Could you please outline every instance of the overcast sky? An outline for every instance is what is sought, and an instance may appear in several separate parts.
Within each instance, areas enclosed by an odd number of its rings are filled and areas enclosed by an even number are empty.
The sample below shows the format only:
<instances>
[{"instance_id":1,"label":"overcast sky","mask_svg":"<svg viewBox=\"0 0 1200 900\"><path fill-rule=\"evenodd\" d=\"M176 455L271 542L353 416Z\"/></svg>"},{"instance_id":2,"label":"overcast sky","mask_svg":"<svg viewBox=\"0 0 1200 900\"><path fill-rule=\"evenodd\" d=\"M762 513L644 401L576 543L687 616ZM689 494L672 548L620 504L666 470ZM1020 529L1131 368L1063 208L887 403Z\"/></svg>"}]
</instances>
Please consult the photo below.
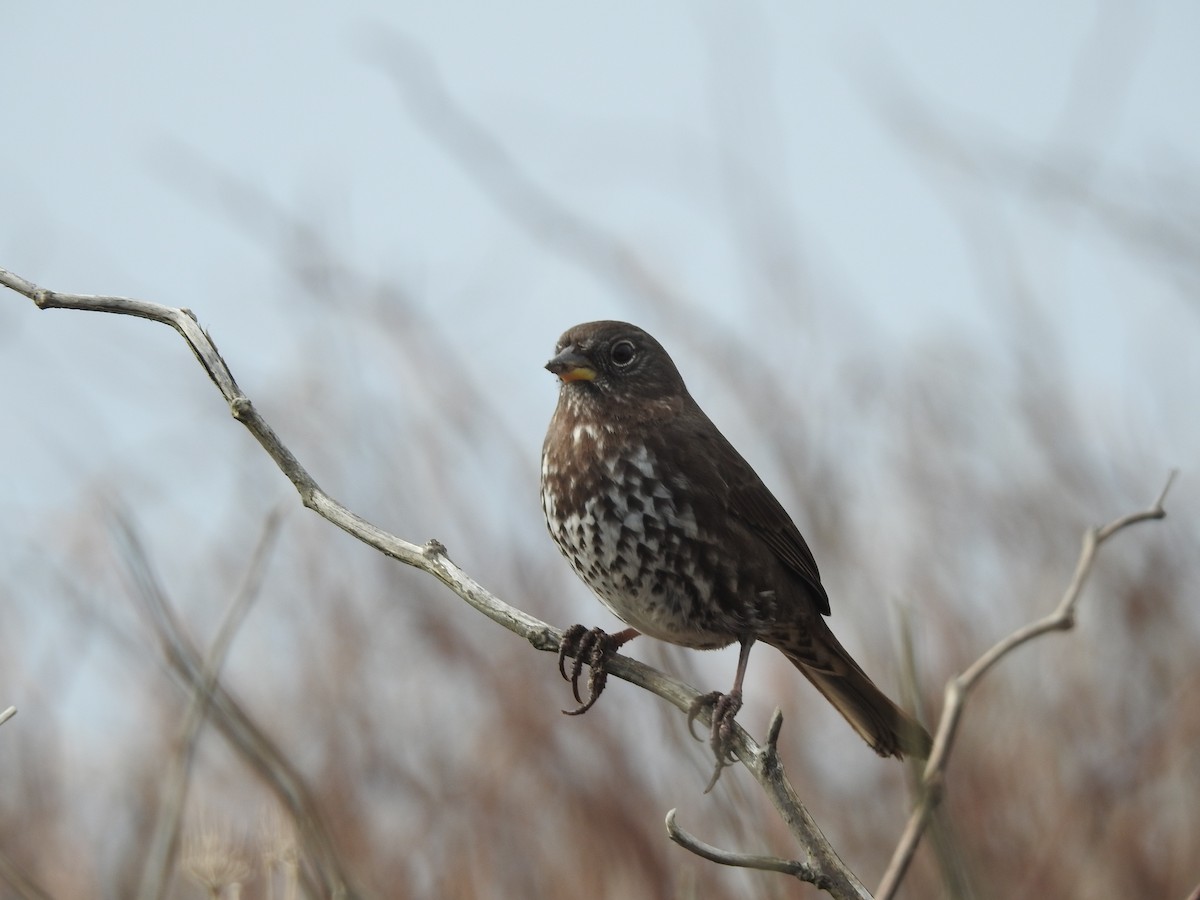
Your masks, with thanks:
<instances>
[{"instance_id":1,"label":"overcast sky","mask_svg":"<svg viewBox=\"0 0 1200 900\"><path fill-rule=\"evenodd\" d=\"M539 368L559 331L598 316L639 319L639 301L520 225L430 128L445 125L433 86L404 96L390 66L428 64L455 104L485 128L533 187L628 243L688 303L768 342L788 339L739 314L771 289L829 319L849 300L870 311L871 338L894 353L917 352L923 335L960 332L986 342L992 311L1013 286L988 280L991 272L1022 272L1049 318L1069 335L1062 348L1071 376L1104 401L1101 412L1138 429L1157 421L1165 457L1194 448L1195 432L1175 419L1197 384L1196 307L1180 299L1179 285L1022 167L1039 159L1113 200L1151 209L1175 181L1193 186L1200 135L1200 7L1193 3L824 4L610 3L213 3L186 5L115 0L106 4L5 3L0 14L6 47L0 57L0 265L53 289L138 296L196 310L250 393L297 360L287 323L299 314L284 273L282 231L261 219L269 204L298 221L316 221L338 257L367 278L397 278L457 341L470 344L535 455L554 387ZM37 311L19 297L0 301L0 404L9 423L2 468L23 475L5 486L11 524L70 502L75 485L114 464L161 451L157 435L207 414L211 432L225 413L176 339L141 323ZM779 254L782 290L745 266L747 235ZM696 358L682 365L700 395L720 380ZM929 142L939 128L965 148L967 162L956 168L954 149ZM222 199L222 183L257 199L239 212ZM1136 377L1162 366L1153 401ZM133 383L161 388L157 400L130 393ZM670 322L643 322L669 345Z\"/></svg>"}]
</instances>

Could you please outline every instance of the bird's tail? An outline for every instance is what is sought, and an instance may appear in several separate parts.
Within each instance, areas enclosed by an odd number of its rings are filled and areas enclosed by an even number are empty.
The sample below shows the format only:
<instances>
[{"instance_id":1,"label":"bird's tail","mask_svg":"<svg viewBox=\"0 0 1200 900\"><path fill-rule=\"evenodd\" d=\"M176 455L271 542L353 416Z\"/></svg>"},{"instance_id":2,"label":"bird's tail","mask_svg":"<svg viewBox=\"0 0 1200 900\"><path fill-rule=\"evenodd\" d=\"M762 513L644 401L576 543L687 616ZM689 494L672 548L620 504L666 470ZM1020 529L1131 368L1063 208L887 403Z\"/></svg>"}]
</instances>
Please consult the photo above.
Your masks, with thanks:
<instances>
[{"instance_id":1,"label":"bird's tail","mask_svg":"<svg viewBox=\"0 0 1200 900\"><path fill-rule=\"evenodd\" d=\"M888 698L867 676L821 620L818 625L821 633L814 635L814 645L799 650L785 646L778 647L879 755L900 757L908 755L922 759L928 758L932 748L932 740L927 730Z\"/></svg>"}]
</instances>

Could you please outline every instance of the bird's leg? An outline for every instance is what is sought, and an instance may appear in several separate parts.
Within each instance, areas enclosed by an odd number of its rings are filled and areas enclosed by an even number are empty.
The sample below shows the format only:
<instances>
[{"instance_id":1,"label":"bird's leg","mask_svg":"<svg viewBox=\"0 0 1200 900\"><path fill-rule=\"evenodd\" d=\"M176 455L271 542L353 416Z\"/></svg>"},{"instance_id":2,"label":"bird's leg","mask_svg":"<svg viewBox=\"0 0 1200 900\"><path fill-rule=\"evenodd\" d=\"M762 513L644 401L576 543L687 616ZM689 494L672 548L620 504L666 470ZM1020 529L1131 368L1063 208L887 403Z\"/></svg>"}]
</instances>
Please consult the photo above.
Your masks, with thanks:
<instances>
[{"instance_id":1,"label":"bird's leg","mask_svg":"<svg viewBox=\"0 0 1200 900\"><path fill-rule=\"evenodd\" d=\"M711 707L711 722L710 743L716 758L716 767L704 793L709 792L715 784L723 768L734 760L732 749L734 719L742 704L742 685L750 651L755 641L754 636L742 636L738 662L733 686L729 693L714 691L697 698L690 707L687 720L689 731L698 739L693 727L694 720L704 708Z\"/></svg>"},{"instance_id":2,"label":"bird's leg","mask_svg":"<svg viewBox=\"0 0 1200 900\"><path fill-rule=\"evenodd\" d=\"M559 649L559 670L565 680L570 681L574 697L581 705L573 710L562 710L567 715L578 715L586 712L593 706L605 687L607 678L607 662L618 649L640 633L635 629L629 628L611 635L598 628L589 630L582 625L576 624L565 630ZM580 694L579 681L585 663L590 669L587 685L588 697L585 703ZM566 670L565 661L567 656L573 657L570 675Z\"/></svg>"}]
</instances>

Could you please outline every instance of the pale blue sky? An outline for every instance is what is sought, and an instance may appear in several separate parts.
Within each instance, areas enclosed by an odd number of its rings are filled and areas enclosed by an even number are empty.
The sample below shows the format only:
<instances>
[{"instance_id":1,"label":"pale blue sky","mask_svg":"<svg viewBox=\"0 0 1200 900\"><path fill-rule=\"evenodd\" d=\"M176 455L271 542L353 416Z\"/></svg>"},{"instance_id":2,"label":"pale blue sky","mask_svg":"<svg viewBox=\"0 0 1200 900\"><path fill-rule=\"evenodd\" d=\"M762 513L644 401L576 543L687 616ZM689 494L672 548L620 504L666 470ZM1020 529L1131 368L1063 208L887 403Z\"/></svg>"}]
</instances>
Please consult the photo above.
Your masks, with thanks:
<instances>
[{"instance_id":1,"label":"pale blue sky","mask_svg":"<svg viewBox=\"0 0 1200 900\"><path fill-rule=\"evenodd\" d=\"M1200 131L1200 7L1193 3L824 4L612 3L210 3L192 6L117 0L105 4L7 3L0 14L5 48L0 57L0 265L57 290L134 295L196 310L253 397L298 361L289 317L307 315L292 299L268 228L237 225L214 199L208 166L240 180L301 219L319 219L339 255L368 278L396 278L475 358L535 460L554 387L540 367L558 333L575 322L602 317L635 318L671 346L670 323L640 318L641 302L553 254L512 223L415 120L377 60L394 33L423 47L458 102L490 130L539 187L629 243L689 302L760 340L784 362L799 339L745 315L770 288L745 261L738 216L762 228L786 270L780 303L807 303L815 333L878 343L881 354L921 354L930 336L959 334L986 347L996 308L1012 300L1011 273L1021 271L1041 312L1066 335L1058 349L1087 412L1106 428L1146 435L1166 464L1187 464L1198 441L1189 415L1200 373L1196 301L1071 205L1058 204L1004 158L1050 159L1110 196L1153 209L1173 177L1196 174ZM22 474L3 488L14 534L37 515L74 508L80 484L173 453L180 434L204 435L216 460L244 441L177 338L146 323L37 311L19 297L0 297L0 404L8 423L1 468ZM888 120L912 123L906 97L986 162L977 178L953 168ZM716 413L724 401L719 373L694 354L679 360L694 391ZM841 318L852 305L860 319L849 332ZM321 359L303 362L319 380Z\"/></svg>"}]
</instances>

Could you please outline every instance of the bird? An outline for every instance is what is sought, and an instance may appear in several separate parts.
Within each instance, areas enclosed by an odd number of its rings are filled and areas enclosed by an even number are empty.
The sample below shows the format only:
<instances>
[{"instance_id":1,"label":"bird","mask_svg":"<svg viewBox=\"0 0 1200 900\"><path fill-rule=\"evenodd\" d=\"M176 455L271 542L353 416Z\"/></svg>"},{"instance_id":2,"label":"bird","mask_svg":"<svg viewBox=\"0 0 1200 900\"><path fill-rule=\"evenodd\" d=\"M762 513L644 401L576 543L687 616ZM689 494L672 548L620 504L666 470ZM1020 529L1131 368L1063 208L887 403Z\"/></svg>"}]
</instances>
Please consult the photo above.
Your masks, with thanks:
<instances>
[{"instance_id":1,"label":"bird","mask_svg":"<svg viewBox=\"0 0 1200 900\"><path fill-rule=\"evenodd\" d=\"M932 744L929 733L876 686L835 637L825 620L832 610L813 555L791 516L691 396L672 358L656 339L636 326L620 321L595 321L574 326L562 334L545 368L559 378L558 399L542 446L541 501L549 533L579 578L627 628L614 634L576 624L565 630L559 650L559 671L569 682L579 707L563 711L577 716L591 708L605 687L607 660L626 643L640 634L695 650L740 646L732 689L700 696L688 713L688 727L706 707L712 712L709 741L718 762L709 789L732 758L733 722L742 704L742 685L752 645L760 642L777 648L847 720L856 732L881 756L928 758ZM586 700L579 692L583 665L590 666ZM566 657L574 657L568 674Z\"/></svg>"}]
</instances>

